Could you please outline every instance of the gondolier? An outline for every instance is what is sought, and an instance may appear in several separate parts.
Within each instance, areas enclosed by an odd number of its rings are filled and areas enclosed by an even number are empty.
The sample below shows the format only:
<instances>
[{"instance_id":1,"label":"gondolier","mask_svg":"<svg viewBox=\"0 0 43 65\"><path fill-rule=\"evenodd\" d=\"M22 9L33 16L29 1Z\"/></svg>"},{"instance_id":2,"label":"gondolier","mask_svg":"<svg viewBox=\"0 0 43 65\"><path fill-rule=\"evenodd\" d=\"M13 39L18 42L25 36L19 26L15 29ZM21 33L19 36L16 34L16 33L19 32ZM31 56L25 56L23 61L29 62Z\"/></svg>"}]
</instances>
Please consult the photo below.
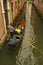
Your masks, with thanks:
<instances>
[{"instance_id":1,"label":"gondolier","mask_svg":"<svg viewBox=\"0 0 43 65\"><path fill-rule=\"evenodd\" d=\"M11 38L13 36L15 29L12 25L8 25L8 27L7 27L11 35Z\"/></svg>"}]
</instances>

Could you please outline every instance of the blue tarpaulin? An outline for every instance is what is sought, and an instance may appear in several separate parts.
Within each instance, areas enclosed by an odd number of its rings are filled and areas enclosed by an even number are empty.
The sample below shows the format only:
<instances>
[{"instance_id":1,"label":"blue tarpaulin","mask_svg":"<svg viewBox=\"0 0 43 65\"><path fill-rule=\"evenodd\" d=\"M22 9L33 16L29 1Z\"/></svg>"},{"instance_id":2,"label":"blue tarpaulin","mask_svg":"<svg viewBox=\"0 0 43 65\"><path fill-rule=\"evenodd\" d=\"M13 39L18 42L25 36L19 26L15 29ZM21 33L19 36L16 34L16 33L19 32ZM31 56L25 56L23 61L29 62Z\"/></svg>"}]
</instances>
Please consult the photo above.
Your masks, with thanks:
<instances>
[{"instance_id":1,"label":"blue tarpaulin","mask_svg":"<svg viewBox=\"0 0 43 65\"><path fill-rule=\"evenodd\" d=\"M12 45L16 43L16 36L15 34L12 38L11 40L10 38L10 42L9 40L8 45Z\"/></svg>"}]
</instances>

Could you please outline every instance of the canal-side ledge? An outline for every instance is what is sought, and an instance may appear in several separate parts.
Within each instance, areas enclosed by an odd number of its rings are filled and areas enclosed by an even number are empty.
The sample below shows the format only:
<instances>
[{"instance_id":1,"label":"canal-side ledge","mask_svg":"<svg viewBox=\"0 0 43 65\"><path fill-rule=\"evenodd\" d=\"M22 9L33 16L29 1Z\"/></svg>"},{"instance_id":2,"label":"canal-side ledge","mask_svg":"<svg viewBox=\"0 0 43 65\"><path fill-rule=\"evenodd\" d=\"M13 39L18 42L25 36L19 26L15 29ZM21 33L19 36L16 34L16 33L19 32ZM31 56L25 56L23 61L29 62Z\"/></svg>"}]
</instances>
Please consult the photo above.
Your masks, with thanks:
<instances>
[{"instance_id":1,"label":"canal-side ledge","mask_svg":"<svg viewBox=\"0 0 43 65\"><path fill-rule=\"evenodd\" d=\"M34 3L32 3L32 4L36 10L38 14L42 21L43 21L43 15L42 17L38 10Z\"/></svg>"},{"instance_id":2,"label":"canal-side ledge","mask_svg":"<svg viewBox=\"0 0 43 65\"><path fill-rule=\"evenodd\" d=\"M27 1L26 7L27 5L26 16L26 20L29 19L31 20L32 14L32 1L30 4L30 1Z\"/></svg>"}]
</instances>

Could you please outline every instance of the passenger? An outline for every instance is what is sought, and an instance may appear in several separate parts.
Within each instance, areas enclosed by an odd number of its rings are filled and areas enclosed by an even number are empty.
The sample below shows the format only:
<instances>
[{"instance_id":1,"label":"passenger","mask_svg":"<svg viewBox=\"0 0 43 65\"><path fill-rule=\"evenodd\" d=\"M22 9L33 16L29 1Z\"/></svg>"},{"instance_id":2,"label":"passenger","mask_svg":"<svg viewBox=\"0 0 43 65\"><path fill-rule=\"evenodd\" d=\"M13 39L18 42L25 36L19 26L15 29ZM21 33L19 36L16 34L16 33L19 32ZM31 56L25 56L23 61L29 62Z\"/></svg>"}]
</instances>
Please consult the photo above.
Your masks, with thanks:
<instances>
[{"instance_id":1,"label":"passenger","mask_svg":"<svg viewBox=\"0 0 43 65\"><path fill-rule=\"evenodd\" d=\"M21 34L24 34L24 26L23 25L19 25L20 31L21 29Z\"/></svg>"},{"instance_id":2,"label":"passenger","mask_svg":"<svg viewBox=\"0 0 43 65\"><path fill-rule=\"evenodd\" d=\"M12 38L13 35L15 30L15 29L12 25L11 23L9 26L8 24L8 28Z\"/></svg>"},{"instance_id":3,"label":"passenger","mask_svg":"<svg viewBox=\"0 0 43 65\"><path fill-rule=\"evenodd\" d=\"M21 29L21 23L18 27Z\"/></svg>"},{"instance_id":4,"label":"passenger","mask_svg":"<svg viewBox=\"0 0 43 65\"><path fill-rule=\"evenodd\" d=\"M16 28L15 31L19 34L21 34L21 29L20 28Z\"/></svg>"},{"instance_id":5,"label":"passenger","mask_svg":"<svg viewBox=\"0 0 43 65\"><path fill-rule=\"evenodd\" d=\"M22 26L21 29L21 34L24 34L24 26Z\"/></svg>"}]
</instances>

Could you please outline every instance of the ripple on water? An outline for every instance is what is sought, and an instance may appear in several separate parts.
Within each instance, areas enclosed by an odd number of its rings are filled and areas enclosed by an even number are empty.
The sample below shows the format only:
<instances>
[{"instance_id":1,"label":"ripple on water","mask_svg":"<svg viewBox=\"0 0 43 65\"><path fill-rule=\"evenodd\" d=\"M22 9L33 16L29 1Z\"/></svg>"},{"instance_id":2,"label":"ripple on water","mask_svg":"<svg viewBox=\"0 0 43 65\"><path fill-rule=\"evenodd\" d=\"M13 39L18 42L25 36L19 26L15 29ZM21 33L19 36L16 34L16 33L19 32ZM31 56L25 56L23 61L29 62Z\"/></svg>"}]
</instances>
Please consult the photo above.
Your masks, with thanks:
<instances>
[{"instance_id":1,"label":"ripple on water","mask_svg":"<svg viewBox=\"0 0 43 65\"><path fill-rule=\"evenodd\" d=\"M33 48L29 46L29 44L24 41L23 42L20 49L19 50L18 54L16 58L16 64L19 65L34 65L35 60L33 54L32 49ZM25 42L25 43L24 44L24 42Z\"/></svg>"}]
</instances>

